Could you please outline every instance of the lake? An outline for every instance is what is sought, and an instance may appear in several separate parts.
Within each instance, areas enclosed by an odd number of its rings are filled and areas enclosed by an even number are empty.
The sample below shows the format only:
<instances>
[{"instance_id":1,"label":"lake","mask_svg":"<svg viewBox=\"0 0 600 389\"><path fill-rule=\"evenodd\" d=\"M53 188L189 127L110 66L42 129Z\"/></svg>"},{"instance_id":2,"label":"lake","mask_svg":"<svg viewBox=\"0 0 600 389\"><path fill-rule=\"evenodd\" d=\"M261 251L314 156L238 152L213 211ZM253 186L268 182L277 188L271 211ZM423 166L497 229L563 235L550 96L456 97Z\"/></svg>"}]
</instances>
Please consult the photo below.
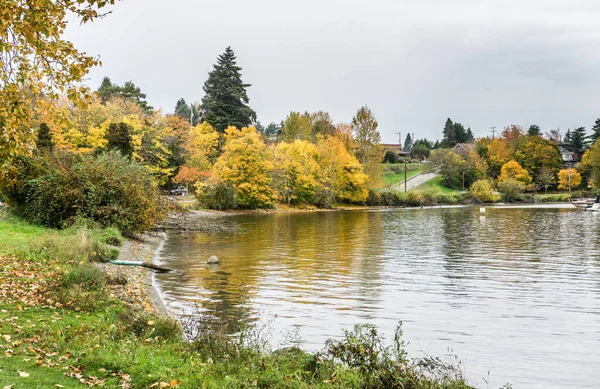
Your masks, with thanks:
<instances>
[{"instance_id":1,"label":"lake","mask_svg":"<svg viewBox=\"0 0 600 389\"><path fill-rule=\"evenodd\" d=\"M387 210L243 215L222 217L223 223L236 227L238 231L188 236L169 235L158 258L176 271L155 276L154 281L168 309L177 313L200 311L240 323L272 319L273 348L281 346L295 327L305 341L301 347L310 350L321 350L326 339L341 336L341 329L360 323L374 323L390 341L397 322L402 321L409 352L414 356L433 355L449 361L456 355L469 382L481 388L497 388L508 382L515 388L598 388L600 378L600 214L569 209L541 208L488 208L484 215L477 206L460 208L392 209ZM222 259L219 266L205 264L212 254Z\"/></svg>"}]
</instances>

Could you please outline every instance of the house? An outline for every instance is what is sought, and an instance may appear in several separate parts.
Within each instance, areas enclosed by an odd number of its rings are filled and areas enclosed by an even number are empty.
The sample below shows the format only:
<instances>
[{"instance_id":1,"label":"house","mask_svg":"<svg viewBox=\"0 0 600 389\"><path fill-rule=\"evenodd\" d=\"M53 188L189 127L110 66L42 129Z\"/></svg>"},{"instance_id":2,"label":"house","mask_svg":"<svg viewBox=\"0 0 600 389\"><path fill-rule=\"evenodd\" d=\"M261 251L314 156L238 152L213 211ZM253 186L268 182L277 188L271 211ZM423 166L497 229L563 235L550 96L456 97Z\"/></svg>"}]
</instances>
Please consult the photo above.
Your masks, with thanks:
<instances>
[{"instance_id":1,"label":"house","mask_svg":"<svg viewBox=\"0 0 600 389\"><path fill-rule=\"evenodd\" d=\"M564 167L574 166L580 162L585 150L577 148L577 147L569 144L561 143L557 145L559 149L562 159Z\"/></svg>"},{"instance_id":2,"label":"house","mask_svg":"<svg viewBox=\"0 0 600 389\"><path fill-rule=\"evenodd\" d=\"M379 144L384 147L384 149L394 152L400 157L403 157L410 158L412 152L408 151L403 151L402 145L398 144Z\"/></svg>"},{"instance_id":3,"label":"house","mask_svg":"<svg viewBox=\"0 0 600 389\"><path fill-rule=\"evenodd\" d=\"M454 152L463 156L467 156L472 151L476 151L476 147L474 143L457 143L452 150Z\"/></svg>"}]
</instances>

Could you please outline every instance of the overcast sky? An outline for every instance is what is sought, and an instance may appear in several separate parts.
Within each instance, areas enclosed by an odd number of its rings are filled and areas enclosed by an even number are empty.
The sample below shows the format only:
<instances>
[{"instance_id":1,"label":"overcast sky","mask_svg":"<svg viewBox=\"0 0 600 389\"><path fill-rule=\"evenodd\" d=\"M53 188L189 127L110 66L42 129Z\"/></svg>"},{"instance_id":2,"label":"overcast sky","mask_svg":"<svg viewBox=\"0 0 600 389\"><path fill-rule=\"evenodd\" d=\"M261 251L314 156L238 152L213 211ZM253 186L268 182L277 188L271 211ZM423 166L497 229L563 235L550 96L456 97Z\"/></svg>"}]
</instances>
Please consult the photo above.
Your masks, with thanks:
<instances>
[{"instance_id":1,"label":"overcast sky","mask_svg":"<svg viewBox=\"0 0 600 389\"><path fill-rule=\"evenodd\" d=\"M488 136L491 126L539 124L543 130L559 127L562 131L579 126L589 128L600 114L600 0L305 0L301 1L269 0L196 1L192 0L124 0L113 7L113 14L82 27L72 22L66 34L83 51L100 57L103 66L92 70L87 84L96 89L105 75L120 84L129 80L141 87L151 105L172 113L177 100L200 101L203 95L202 86L218 55L229 45L237 54L244 81L252 84L248 91L251 106L262 123L279 122L291 111L328 111L336 122L349 120L360 106L367 104L376 115L384 143L398 142L396 132L414 132L417 138L439 139L447 117L471 127L476 136Z\"/></svg>"}]
</instances>

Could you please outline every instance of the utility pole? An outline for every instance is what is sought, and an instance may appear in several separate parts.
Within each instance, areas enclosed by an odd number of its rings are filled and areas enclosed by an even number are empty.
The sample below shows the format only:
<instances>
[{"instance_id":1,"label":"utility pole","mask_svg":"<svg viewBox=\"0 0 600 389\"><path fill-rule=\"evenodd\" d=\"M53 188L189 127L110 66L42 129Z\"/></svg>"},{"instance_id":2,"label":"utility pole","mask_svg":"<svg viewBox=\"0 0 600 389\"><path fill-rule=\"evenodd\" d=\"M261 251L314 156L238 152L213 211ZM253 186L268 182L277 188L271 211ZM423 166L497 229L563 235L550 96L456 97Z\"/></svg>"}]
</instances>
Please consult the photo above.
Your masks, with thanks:
<instances>
[{"instance_id":1,"label":"utility pole","mask_svg":"<svg viewBox=\"0 0 600 389\"><path fill-rule=\"evenodd\" d=\"M190 125L193 126L193 103L190 103Z\"/></svg>"},{"instance_id":2,"label":"utility pole","mask_svg":"<svg viewBox=\"0 0 600 389\"><path fill-rule=\"evenodd\" d=\"M494 126L490 127L490 128L493 135L493 139L495 139L495 136L496 128L497 127Z\"/></svg>"},{"instance_id":3,"label":"utility pole","mask_svg":"<svg viewBox=\"0 0 600 389\"><path fill-rule=\"evenodd\" d=\"M396 132L397 135L398 133L399 139L399 144L401 148L402 145L401 136L401 132Z\"/></svg>"},{"instance_id":4,"label":"utility pole","mask_svg":"<svg viewBox=\"0 0 600 389\"><path fill-rule=\"evenodd\" d=\"M406 157L404 160L404 191L406 194L407 190L407 166Z\"/></svg>"}]
</instances>

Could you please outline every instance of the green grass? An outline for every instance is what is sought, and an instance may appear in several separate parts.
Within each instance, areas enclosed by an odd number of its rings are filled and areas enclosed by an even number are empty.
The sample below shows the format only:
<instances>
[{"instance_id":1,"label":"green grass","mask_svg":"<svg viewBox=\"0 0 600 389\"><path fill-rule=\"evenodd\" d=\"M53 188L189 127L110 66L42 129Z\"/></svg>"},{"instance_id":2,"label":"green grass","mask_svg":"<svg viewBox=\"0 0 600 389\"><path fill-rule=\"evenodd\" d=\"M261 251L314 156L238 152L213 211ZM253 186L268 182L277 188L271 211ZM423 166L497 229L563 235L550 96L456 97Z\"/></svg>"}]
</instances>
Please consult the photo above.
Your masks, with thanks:
<instances>
[{"instance_id":1,"label":"green grass","mask_svg":"<svg viewBox=\"0 0 600 389\"><path fill-rule=\"evenodd\" d=\"M404 164L384 164L383 174L381 178L383 183L382 188L390 187L390 186L401 182L405 180L404 171ZM424 167L422 164L407 164L407 171L406 178L408 179L414 176L423 171Z\"/></svg>"},{"instance_id":2,"label":"green grass","mask_svg":"<svg viewBox=\"0 0 600 389\"><path fill-rule=\"evenodd\" d=\"M393 349L383 346L375 328L363 327L347 333L341 341L332 341L321 355L290 349L285 352L270 352L255 345L264 343L259 331L251 329L234 338L226 333L227 323L216 323L204 320L185 322L183 328L198 330L200 335L193 343L183 340L182 327L172 319L157 317L141 312L134 312L117 297L112 296L109 280L90 263L103 238L114 235L114 231L92 231L86 225L58 231L31 226L15 218L5 217L2 221L2 230L9 238L4 244L6 256L0 256L0 335L0 387L14 385L14 389L53 388L81 388L100 383L107 388L144 388L164 386L186 388L372 388L468 388L457 370L422 359L419 366L400 348ZM425 364L429 373L422 373Z\"/></svg>"},{"instance_id":3,"label":"green grass","mask_svg":"<svg viewBox=\"0 0 600 389\"><path fill-rule=\"evenodd\" d=\"M414 190L418 192L431 191L436 191L444 194L459 193L460 191L453 189L445 187L443 177L439 176L434 178L415 188Z\"/></svg>"},{"instance_id":4,"label":"green grass","mask_svg":"<svg viewBox=\"0 0 600 389\"><path fill-rule=\"evenodd\" d=\"M5 211L0 211L0 253L6 254L10 251L20 250L26 247L27 243L36 237L42 236L47 230L47 229L38 226L32 225L20 219L10 215Z\"/></svg>"}]
</instances>

